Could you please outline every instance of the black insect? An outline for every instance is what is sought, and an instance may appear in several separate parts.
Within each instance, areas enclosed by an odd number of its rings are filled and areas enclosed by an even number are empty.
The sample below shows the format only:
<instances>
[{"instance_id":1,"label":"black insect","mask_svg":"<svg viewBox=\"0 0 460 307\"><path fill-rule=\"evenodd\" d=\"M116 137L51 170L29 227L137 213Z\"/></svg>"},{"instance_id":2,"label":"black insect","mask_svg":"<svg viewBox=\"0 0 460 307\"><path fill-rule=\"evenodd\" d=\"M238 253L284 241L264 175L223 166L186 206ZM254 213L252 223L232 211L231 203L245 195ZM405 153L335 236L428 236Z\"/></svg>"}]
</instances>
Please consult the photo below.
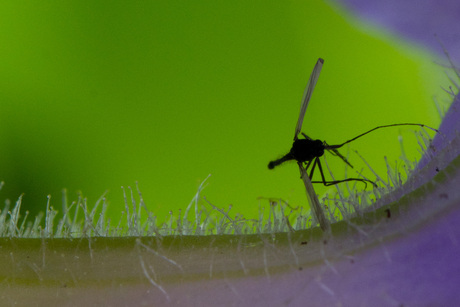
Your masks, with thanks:
<instances>
[{"instance_id":1,"label":"black insect","mask_svg":"<svg viewBox=\"0 0 460 307\"><path fill-rule=\"evenodd\" d=\"M391 210L388 208L383 211L386 213L386 216L388 219L391 218Z\"/></svg>"},{"instance_id":2,"label":"black insect","mask_svg":"<svg viewBox=\"0 0 460 307\"><path fill-rule=\"evenodd\" d=\"M301 132L302 125L306 110L313 91L324 63L323 59L319 58L315 66L309 79L303 95L299 118L295 130L294 141L292 147L288 153L279 159L272 161L268 164L268 168L272 169L281 164L287 161L294 160L297 162L306 190L308 196L315 216L323 231L329 231L330 227L329 221L325 217L317 196L313 188L312 183L321 183L327 186L349 181L369 182L375 185L375 183L369 180L361 178L349 178L341 180L326 181L319 158L327 151L340 158L351 167L353 167L344 156L339 153L337 149L375 130L388 127L413 125L414 126L426 127L437 132L439 131L423 124L409 123L403 123L378 126L338 145L329 145L324 141L312 139L305 134ZM321 181L312 181L313 175L317 165L321 176ZM298 139L299 133L305 138ZM306 171L311 167L309 175Z\"/></svg>"}]
</instances>

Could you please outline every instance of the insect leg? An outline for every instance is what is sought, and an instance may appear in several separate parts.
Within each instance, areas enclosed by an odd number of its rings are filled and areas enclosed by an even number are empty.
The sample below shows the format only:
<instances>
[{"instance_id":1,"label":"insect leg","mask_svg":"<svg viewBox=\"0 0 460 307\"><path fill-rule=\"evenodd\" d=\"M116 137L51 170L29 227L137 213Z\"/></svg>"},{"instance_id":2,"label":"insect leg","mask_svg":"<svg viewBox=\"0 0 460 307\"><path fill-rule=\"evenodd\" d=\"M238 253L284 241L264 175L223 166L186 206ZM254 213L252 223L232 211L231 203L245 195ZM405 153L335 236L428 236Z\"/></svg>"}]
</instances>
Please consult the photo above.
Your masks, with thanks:
<instances>
[{"instance_id":1,"label":"insect leg","mask_svg":"<svg viewBox=\"0 0 460 307\"><path fill-rule=\"evenodd\" d=\"M305 139L312 140L309 136L302 132L301 133L304 137Z\"/></svg>"},{"instance_id":2,"label":"insect leg","mask_svg":"<svg viewBox=\"0 0 460 307\"><path fill-rule=\"evenodd\" d=\"M318 168L319 168L322 179L322 181L310 181L313 183L321 183L326 186L334 185L342 182L353 181L359 181L364 183L367 188L367 182L371 183L375 187L377 187L375 183L369 180L360 178L349 178L341 180L330 181L326 181L322 168L320 161L318 159L317 165L318 163Z\"/></svg>"},{"instance_id":3,"label":"insect leg","mask_svg":"<svg viewBox=\"0 0 460 307\"><path fill-rule=\"evenodd\" d=\"M304 169L306 170L304 171L307 171L313 161L314 160L312 160L308 161L308 162ZM302 170L301 172L301 179L302 177ZM315 167L314 165L313 168ZM310 177L311 179L311 176Z\"/></svg>"},{"instance_id":4,"label":"insect leg","mask_svg":"<svg viewBox=\"0 0 460 307\"><path fill-rule=\"evenodd\" d=\"M325 149L327 150L333 155L337 156L342 159L342 160L352 168L354 168L353 167L345 157L341 154L340 153L337 149L333 148L329 148L329 145L325 142L324 141Z\"/></svg>"},{"instance_id":5,"label":"insect leg","mask_svg":"<svg viewBox=\"0 0 460 307\"><path fill-rule=\"evenodd\" d=\"M318 158L315 158L314 161L312 168L309 175L310 179L314 178L313 177L314 170L317 164L318 160ZM307 165L306 170L307 170L309 165L310 165L313 160L311 160Z\"/></svg>"}]
</instances>

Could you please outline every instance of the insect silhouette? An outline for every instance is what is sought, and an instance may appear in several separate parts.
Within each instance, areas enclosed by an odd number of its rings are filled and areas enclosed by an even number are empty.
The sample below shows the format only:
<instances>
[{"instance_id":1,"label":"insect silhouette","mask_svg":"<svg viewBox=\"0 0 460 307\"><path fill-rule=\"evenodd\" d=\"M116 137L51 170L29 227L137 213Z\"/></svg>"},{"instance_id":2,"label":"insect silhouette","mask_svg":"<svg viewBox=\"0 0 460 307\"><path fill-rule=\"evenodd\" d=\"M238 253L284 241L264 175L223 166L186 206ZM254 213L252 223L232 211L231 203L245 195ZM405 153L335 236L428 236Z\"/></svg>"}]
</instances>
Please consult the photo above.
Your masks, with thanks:
<instances>
[{"instance_id":1,"label":"insect silhouette","mask_svg":"<svg viewBox=\"0 0 460 307\"><path fill-rule=\"evenodd\" d=\"M272 161L268 164L268 168L272 169L281 164L287 161L294 160L297 162L304 185L315 217L319 223L322 230L326 232L330 232L330 223L326 218L313 187L312 183L321 183L326 186L333 185L343 182L350 181L359 181L364 183L369 182L375 186L375 183L369 180L361 178L349 178L341 180L326 181L319 158L327 151L340 158L353 169L353 167L344 156L341 155L337 149L373 131L378 129L396 126L414 126L425 127L439 133L439 131L423 124L411 123L402 123L378 126L338 145L329 145L324 141L318 140L314 140L301 131L303 121L307 107L319 77L324 62L323 58L319 58L311 74L304 92L298 120L296 125L293 143L292 147L288 153L279 159ZM317 166L321 176L321 181L312 181L314 171ZM304 138L300 139L298 134L302 134ZM306 171L311 167L309 175Z\"/></svg>"}]
</instances>

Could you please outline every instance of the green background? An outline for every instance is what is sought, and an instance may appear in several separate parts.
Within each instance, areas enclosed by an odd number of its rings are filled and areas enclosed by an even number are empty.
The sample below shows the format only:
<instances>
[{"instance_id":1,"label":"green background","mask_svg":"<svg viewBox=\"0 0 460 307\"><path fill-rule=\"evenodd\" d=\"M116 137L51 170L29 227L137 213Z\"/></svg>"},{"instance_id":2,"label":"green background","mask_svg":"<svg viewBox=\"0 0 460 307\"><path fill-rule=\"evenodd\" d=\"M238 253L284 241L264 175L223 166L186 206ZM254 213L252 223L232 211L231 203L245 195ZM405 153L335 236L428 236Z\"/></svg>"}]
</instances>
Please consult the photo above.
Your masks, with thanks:
<instances>
[{"instance_id":1,"label":"green background","mask_svg":"<svg viewBox=\"0 0 460 307\"><path fill-rule=\"evenodd\" d=\"M433 63L434 58L381 32L380 40L369 35L369 25L364 33L351 25L345 12L319 1L67 1L13 1L0 4L0 179L6 181L1 196L14 200L24 192L23 206L33 214L46 208L46 195L52 194L52 206L61 207L61 189L67 188L70 200L76 199L79 190L93 204L107 189L111 216L118 217L124 205L120 186L134 186L137 180L148 207L162 219L188 205L200 183L212 173L203 194L217 207L233 206L232 212L255 218L262 197L280 197L295 205L306 206L306 195L295 164L287 164L272 171L267 170L268 162L286 153L290 148L304 87L318 57L325 58L325 64L306 114L303 131L330 144L340 143L377 125L404 122L418 122L436 126L440 121L431 98L439 91L442 70ZM405 138L405 148L411 158L417 157L417 143L410 128L391 128L351 144L384 176L384 154L393 162L400 154L397 137L400 132ZM330 156L329 161L336 177L340 179L344 166L342 162ZM351 151L350 160L357 169L365 166ZM321 196L327 189L317 185L317 191Z\"/></svg>"}]
</instances>

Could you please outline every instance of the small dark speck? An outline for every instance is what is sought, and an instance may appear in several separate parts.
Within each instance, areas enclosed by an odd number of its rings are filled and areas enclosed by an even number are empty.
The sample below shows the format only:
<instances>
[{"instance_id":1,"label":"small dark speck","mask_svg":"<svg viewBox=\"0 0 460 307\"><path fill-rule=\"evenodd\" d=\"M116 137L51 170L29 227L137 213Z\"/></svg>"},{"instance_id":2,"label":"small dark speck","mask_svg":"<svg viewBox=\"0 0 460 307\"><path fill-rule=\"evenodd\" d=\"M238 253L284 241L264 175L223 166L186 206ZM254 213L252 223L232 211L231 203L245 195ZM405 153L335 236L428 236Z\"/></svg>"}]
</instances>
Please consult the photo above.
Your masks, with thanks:
<instances>
[{"instance_id":1,"label":"small dark speck","mask_svg":"<svg viewBox=\"0 0 460 307\"><path fill-rule=\"evenodd\" d=\"M391 218L391 210L390 209L386 209L385 211L387 218Z\"/></svg>"},{"instance_id":2,"label":"small dark speck","mask_svg":"<svg viewBox=\"0 0 460 307\"><path fill-rule=\"evenodd\" d=\"M324 240L323 243L325 245L328 243L327 240Z\"/></svg>"},{"instance_id":3,"label":"small dark speck","mask_svg":"<svg viewBox=\"0 0 460 307\"><path fill-rule=\"evenodd\" d=\"M303 241L302 240L301 245L306 245L309 243L307 241Z\"/></svg>"},{"instance_id":4,"label":"small dark speck","mask_svg":"<svg viewBox=\"0 0 460 307\"><path fill-rule=\"evenodd\" d=\"M449 198L447 193L441 193L440 195L439 193L439 198L444 199L448 199Z\"/></svg>"},{"instance_id":5,"label":"small dark speck","mask_svg":"<svg viewBox=\"0 0 460 307\"><path fill-rule=\"evenodd\" d=\"M299 267L299 271L302 271L304 269L301 267Z\"/></svg>"},{"instance_id":6,"label":"small dark speck","mask_svg":"<svg viewBox=\"0 0 460 307\"><path fill-rule=\"evenodd\" d=\"M438 167L436 167L435 171L436 169L436 172L439 172L440 171Z\"/></svg>"}]
</instances>

